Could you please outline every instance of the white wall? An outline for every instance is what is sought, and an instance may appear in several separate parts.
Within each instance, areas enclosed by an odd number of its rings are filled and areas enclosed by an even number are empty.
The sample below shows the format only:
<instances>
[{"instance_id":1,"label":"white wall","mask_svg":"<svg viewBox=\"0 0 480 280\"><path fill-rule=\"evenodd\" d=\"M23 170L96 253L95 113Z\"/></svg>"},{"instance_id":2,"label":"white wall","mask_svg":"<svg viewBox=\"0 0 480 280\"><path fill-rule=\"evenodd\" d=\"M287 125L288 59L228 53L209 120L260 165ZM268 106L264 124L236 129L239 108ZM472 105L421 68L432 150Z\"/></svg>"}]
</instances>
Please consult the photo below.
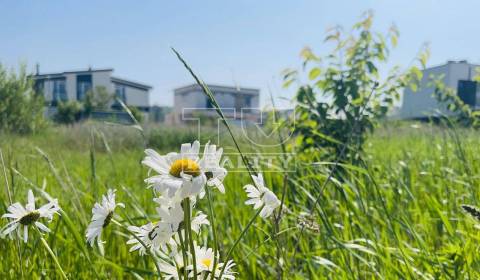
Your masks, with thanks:
<instances>
[{"instance_id":1,"label":"white wall","mask_svg":"<svg viewBox=\"0 0 480 280\"><path fill-rule=\"evenodd\" d=\"M110 71L103 71L99 72L93 72L92 75L92 85L94 90L97 86L102 86L106 88L107 92L112 93L114 93L114 87L112 82L111 81L111 76L112 72Z\"/></svg>"},{"instance_id":2,"label":"white wall","mask_svg":"<svg viewBox=\"0 0 480 280\"><path fill-rule=\"evenodd\" d=\"M143 90L138 88L130 87L125 85L126 103L127 105L132 106L148 107L149 105L149 94L147 90Z\"/></svg>"},{"instance_id":3,"label":"white wall","mask_svg":"<svg viewBox=\"0 0 480 280\"><path fill-rule=\"evenodd\" d=\"M477 66L469 64L465 62L449 62L447 64L426 69L423 72L423 77L420 86L416 92L414 92L409 88L404 89L403 102L400 112L399 117L403 119L421 118L438 115L438 111L447 115L452 114L446 108L446 104L440 104L433 96L434 88L429 85L432 75L437 76L444 74L443 81L447 87L449 87L455 90L457 89L458 80L471 80L476 74L475 70Z\"/></svg>"},{"instance_id":4,"label":"white wall","mask_svg":"<svg viewBox=\"0 0 480 280\"><path fill-rule=\"evenodd\" d=\"M68 100L77 100L76 89L76 74L70 73L66 74L65 73L66 81L66 90L68 98Z\"/></svg>"}]
</instances>

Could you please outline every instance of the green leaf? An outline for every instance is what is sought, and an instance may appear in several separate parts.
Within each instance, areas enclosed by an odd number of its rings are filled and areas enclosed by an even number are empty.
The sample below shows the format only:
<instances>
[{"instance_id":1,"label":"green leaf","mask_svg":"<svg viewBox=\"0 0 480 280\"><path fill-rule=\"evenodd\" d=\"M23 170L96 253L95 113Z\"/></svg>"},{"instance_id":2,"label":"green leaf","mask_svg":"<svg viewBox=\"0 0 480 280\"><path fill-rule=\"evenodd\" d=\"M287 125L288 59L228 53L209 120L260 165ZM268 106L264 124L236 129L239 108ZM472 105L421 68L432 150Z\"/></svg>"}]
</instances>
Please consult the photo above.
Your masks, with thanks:
<instances>
[{"instance_id":1,"label":"green leaf","mask_svg":"<svg viewBox=\"0 0 480 280\"><path fill-rule=\"evenodd\" d=\"M311 80L315 80L321 73L321 69L317 67L316 67L312 69L311 68L309 75L309 79Z\"/></svg>"}]
</instances>

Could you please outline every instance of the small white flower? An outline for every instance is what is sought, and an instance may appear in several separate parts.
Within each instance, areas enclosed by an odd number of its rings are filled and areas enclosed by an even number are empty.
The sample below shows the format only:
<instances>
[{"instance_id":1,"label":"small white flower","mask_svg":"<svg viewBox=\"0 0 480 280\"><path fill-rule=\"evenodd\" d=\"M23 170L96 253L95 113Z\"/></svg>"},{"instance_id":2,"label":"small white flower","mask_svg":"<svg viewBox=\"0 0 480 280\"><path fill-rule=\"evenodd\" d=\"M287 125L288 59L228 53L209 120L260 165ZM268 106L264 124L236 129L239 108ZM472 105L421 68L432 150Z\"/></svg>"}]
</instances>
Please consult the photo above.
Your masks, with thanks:
<instances>
[{"instance_id":1,"label":"small white flower","mask_svg":"<svg viewBox=\"0 0 480 280\"><path fill-rule=\"evenodd\" d=\"M134 245L130 248L130 252L137 250L139 250L140 255L145 255L146 249L150 249L150 252L156 252L161 249L165 249L165 244L173 242L172 238L175 233L172 229L171 224L160 222L155 223L149 223L141 227L131 226L127 227L137 238L133 237L127 241L127 244ZM144 244L144 245L140 243L138 239L140 239Z\"/></svg>"},{"instance_id":2,"label":"small white flower","mask_svg":"<svg viewBox=\"0 0 480 280\"><path fill-rule=\"evenodd\" d=\"M197 269L197 273L200 280L207 274L212 274L213 270L215 256L212 248L202 247L195 245L196 265ZM224 272L221 278L220 278L220 274L222 269L225 264L223 263L218 263L215 269L214 275L214 279L235 279L234 273L232 269L235 264L232 260L229 260L226 265ZM189 265L186 269L190 271L189 277L194 277L193 270L193 265Z\"/></svg>"},{"instance_id":3,"label":"small white flower","mask_svg":"<svg viewBox=\"0 0 480 280\"><path fill-rule=\"evenodd\" d=\"M273 212L275 208L279 207L281 203L274 193L267 188L265 186L262 173L257 175L259 176L251 175L256 185L254 186L250 184L245 186L244 188L247 193L247 197L251 198L244 203L248 205L254 204L254 209L258 209L263 206L263 208L259 215L263 218L269 217Z\"/></svg>"},{"instance_id":4,"label":"small white flower","mask_svg":"<svg viewBox=\"0 0 480 280\"><path fill-rule=\"evenodd\" d=\"M236 272L233 271L233 267L236 265L234 261L232 260L228 260L230 261L227 261L225 269L221 278L221 279L225 279L234 280ZM221 270L225 264L223 263L219 263L215 271L215 279L219 279Z\"/></svg>"},{"instance_id":5,"label":"small white flower","mask_svg":"<svg viewBox=\"0 0 480 280\"><path fill-rule=\"evenodd\" d=\"M154 199L154 201L159 204L159 207L156 207L156 210L162 221L164 223L170 224L173 232L177 231L180 223L184 220L184 214L183 209L180 203L178 202L163 198L164 197L159 197Z\"/></svg>"},{"instance_id":6,"label":"small white flower","mask_svg":"<svg viewBox=\"0 0 480 280\"><path fill-rule=\"evenodd\" d=\"M194 232L197 233L198 233L202 225L210 225L210 223L207 218L207 215L203 214L200 210L192 220L191 223L191 227Z\"/></svg>"},{"instance_id":7,"label":"small white flower","mask_svg":"<svg viewBox=\"0 0 480 280\"><path fill-rule=\"evenodd\" d=\"M101 238L101 235L104 228L109 225L113 217L114 211L117 206L125 207L123 203L116 203L115 198L115 190L109 189L106 196L104 194L102 197L102 204L96 203L92 209L92 213L93 215L90 223L87 228L86 235L87 241L92 247L97 238L97 243L101 251L103 251L103 246Z\"/></svg>"},{"instance_id":8,"label":"small white flower","mask_svg":"<svg viewBox=\"0 0 480 280\"><path fill-rule=\"evenodd\" d=\"M28 193L26 206L24 207L18 202L11 205L7 209L9 213L4 214L1 218L7 218L12 219L1 231L2 237L11 234L15 229L20 228L21 231L23 225L23 241L26 243L28 239L28 226L32 225L36 226L40 231L49 232L51 230L42 223L38 221L41 218L47 218L50 223L54 214L58 214L59 208L57 199L53 199L48 203L37 209L35 206L35 198L32 191L30 189Z\"/></svg>"},{"instance_id":9,"label":"small white flower","mask_svg":"<svg viewBox=\"0 0 480 280\"><path fill-rule=\"evenodd\" d=\"M214 259L214 254L213 249L205 247L202 247L195 245L195 250L196 262L197 272L200 276L204 272L211 272L213 271ZM193 276L193 265L190 265L186 268L191 271L191 275Z\"/></svg>"},{"instance_id":10,"label":"small white flower","mask_svg":"<svg viewBox=\"0 0 480 280\"><path fill-rule=\"evenodd\" d=\"M167 256L163 257L165 258L160 258L160 260L158 264L161 271L165 280L178 280L183 278L183 274L182 276L178 275L178 271L183 271L184 267L183 257L182 254L175 249Z\"/></svg>"},{"instance_id":11,"label":"small white flower","mask_svg":"<svg viewBox=\"0 0 480 280\"><path fill-rule=\"evenodd\" d=\"M221 193L225 193L225 189L223 183L223 181L227 174L228 173L221 163L221 161L223 150L222 148L216 149L216 145L211 145L208 143L205 145L203 157L200 162L201 168L205 174L207 178L207 186L215 186Z\"/></svg>"},{"instance_id":12,"label":"small white flower","mask_svg":"<svg viewBox=\"0 0 480 280\"><path fill-rule=\"evenodd\" d=\"M200 143L196 141L192 144L187 143L182 144L180 153L169 153L163 156L159 155L156 151L149 149L145 150L146 156L142 163L159 174L145 180L150 187L152 187L163 196L171 198L180 201L187 197L194 196L201 192L206 182L206 178L200 167L198 154L200 147Z\"/></svg>"},{"instance_id":13,"label":"small white flower","mask_svg":"<svg viewBox=\"0 0 480 280\"><path fill-rule=\"evenodd\" d=\"M152 246L154 243L153 241L155 237L154 235L154 231L155 225L151 222L147 224L140 227L133 226L129 226L128 229L130 231L139 239L133 237L129 240L126 243L130 245L134 245L130 248L129 252L132 252L136 250L139 250L140 255L144 255L146 253L146 249L148 248L153 250ZM141 244L138 239L141 240L145 245L145 246ZM147 246L147 248L144 247Z\"/></svg>"}]
</instances>

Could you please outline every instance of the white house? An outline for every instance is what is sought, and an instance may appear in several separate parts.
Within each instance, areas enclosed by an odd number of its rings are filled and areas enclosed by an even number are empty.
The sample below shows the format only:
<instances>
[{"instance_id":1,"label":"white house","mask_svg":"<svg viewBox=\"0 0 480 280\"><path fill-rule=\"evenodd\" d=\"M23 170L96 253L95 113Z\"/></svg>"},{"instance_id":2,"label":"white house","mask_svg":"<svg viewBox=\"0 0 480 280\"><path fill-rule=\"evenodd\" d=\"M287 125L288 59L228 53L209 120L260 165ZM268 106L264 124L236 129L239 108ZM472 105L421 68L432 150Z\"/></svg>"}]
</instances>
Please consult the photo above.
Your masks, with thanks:
<instances>
[{"instance_id":1,"label":"white house","mask_svg":"<svg viewBox=\"0 0 480 280\"><path fill-rule=\"evenodd\" d=\"M459 61L449 61L445 64L428 68L423 71L423 78L417 91L415 92L408 88L405 89L403 97L403 103L397 117L404 119L420 119L432 116L445 115L452 114L447 109L445 104L440 104L433 95L434 89L431 84L431 80L432 76L438 77L443 76L443 81L446 86L455 90L457 94L463 101L474 109L480 109L480 91L477 82L472 80L477 74L477 69L480 65L471 64L464 60Z\"/></svg>"},{"instance_id":2,"label":"white house","mask_svg":"<svg viewBox=\"0 0 480 280\"><path fill-rule=\"evenodd\" d=\"M238 120L242 119L250 121L257 121L260 115L259 112L260 107L259 102L260 90L253 88L236 87L215 85L208 85L219 105L227 118ZM207 97L203 92L200 86L196 84L186 86L174 89L174 98L173 123L180 123L184 120L192 117L196 114L200 114L210 116L216 116L215 110Z\"/></svg>"},{"instance_id":3,"label":"white house","mask_svg":"<svg viewBox=\"0 0 480 280\"><path fill-rule=\"evenodd\" d=\"M55 111L55 107L58 102L71 100L80 101L84 100L88 91L100 87L104 87L109 93L113 93L116 97L120 99L128 106L133 106L146 113L149 111L149 92L153 87L144 84L112 76L113 69L89 69L77 71L68 71L56 73L40 73L37 65L37 73L31 77L35 80L35 89L43 94L50 111ZM112 102L112 108L118 107L118 103Z\"/></svg>"}]
</instances>

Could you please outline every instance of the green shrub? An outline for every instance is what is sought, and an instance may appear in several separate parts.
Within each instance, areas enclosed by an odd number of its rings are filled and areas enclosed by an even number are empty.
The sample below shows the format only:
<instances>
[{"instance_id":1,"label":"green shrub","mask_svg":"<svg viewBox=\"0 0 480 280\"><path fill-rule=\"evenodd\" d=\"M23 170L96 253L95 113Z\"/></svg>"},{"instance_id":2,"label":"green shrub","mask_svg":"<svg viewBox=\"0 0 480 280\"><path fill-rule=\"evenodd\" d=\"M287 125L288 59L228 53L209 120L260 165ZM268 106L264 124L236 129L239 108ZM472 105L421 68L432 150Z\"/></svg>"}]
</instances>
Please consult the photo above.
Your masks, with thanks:
<instances>
[{"instance_id":1,"label":"green shrub","mask_svg":"<svg viewBox=\"0 0 480 280\"><path fill-rule=\"evenodd\" d=\"M378 120L386 116L389 109L395 101L399 99L400 93L404 87L410 85L414 86L421 80L422 74L419 68L414 66L402 73L397 66L387 73L380 75L379 70L380 66L388 61L390 49L396 46L398 34L396 28L392 27L386 35L371 31L373 17L372 13L366 13L365 18L353 26L352 33L344 34L341 28L332 29L324 41L333 43L334 47L332 53L323 57L316 56L310 48L305 48L301 53L303 60L303 68L308 74L309 83L300 86L295 97L296 109L294 132L298 137L296 147L299 152L309 152L316 150L325 149L325 157L349 162L357 158L363 146L368 132L372 132ZM299 81L297 70L287 70L284 76L285 82L284 86L289 86L292 82ZM427 48L418 58L424 67L428 55ZM348 144L349 148L345 149Z\"/></svg>"},{"instance_id":2,"label":"green shrub","mask_svg":"<svg viewBox=\"0 0 480 280\"><path fill-rule=\"evenodd\" d=\"M64 124L72 124L80 120L82 115L83 109L83 107L79 102L75 101L68 101L66 102L60 102L57 107L57 112L54 117L54 120L59 123Z\"/></svg>"},{"instance_id":3,"label":"green shrub","mask_svg":"<svg viewBox=\"0 0 480 280\"><path fill-rule=\"evenodd\" d=\"M43 114L44 110L44 104L43 95L34 93L33 82L27 74L25 65L20 65L18 73L13 70L8 70L0 63L0 131L14 132L19 133L32 133L43 128L46 124Z\"/></svg>"}]
</instances>

